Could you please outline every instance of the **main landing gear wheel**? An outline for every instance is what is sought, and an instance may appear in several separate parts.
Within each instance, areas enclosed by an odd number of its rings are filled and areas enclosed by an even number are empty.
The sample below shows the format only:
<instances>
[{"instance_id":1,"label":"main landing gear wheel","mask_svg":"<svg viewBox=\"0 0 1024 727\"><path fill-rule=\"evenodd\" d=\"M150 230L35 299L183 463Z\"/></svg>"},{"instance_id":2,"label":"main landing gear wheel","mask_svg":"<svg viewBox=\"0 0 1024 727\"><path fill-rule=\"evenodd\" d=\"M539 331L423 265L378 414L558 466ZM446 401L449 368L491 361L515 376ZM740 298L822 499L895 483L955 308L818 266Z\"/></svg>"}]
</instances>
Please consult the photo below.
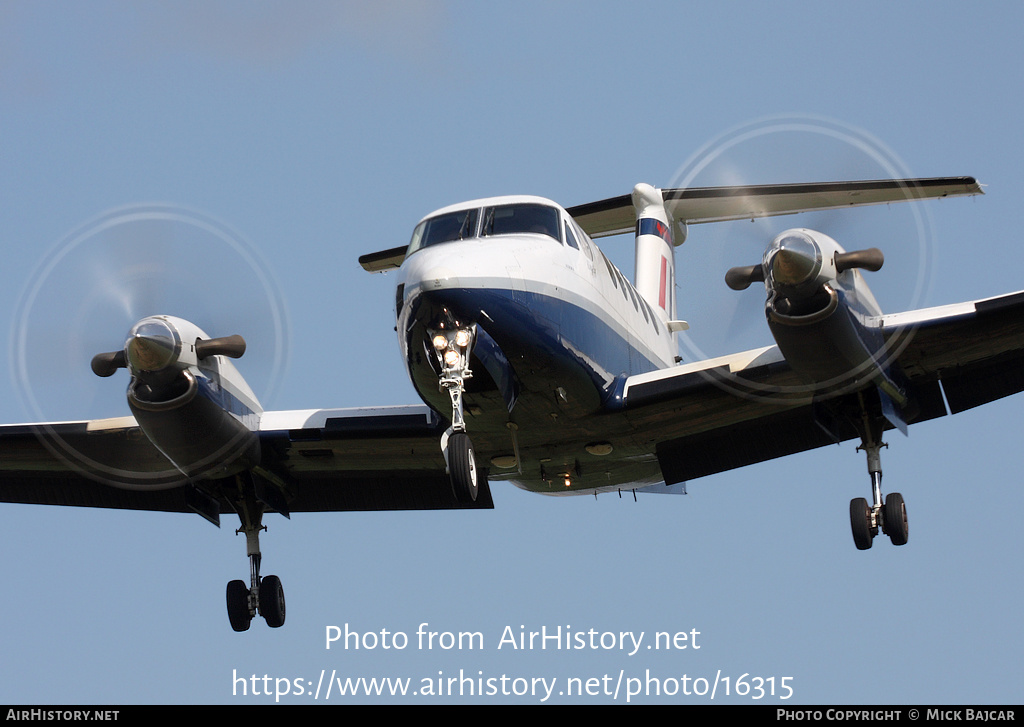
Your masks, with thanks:
<instances>
[{"instance_id":1,"label":"main landing gear wheel","mask_svg":"<svg viewBox=\"0 0 1024 727\"><path fill-rule=\"evenodd\" d=\"M908 541L909 530L907 514L904 499L900 493L890 493L885 500L883 515L883 525L885 533L889 536L893 545L905 545Z\"/></svg>"},{"instance_id":2,"label":"main landing gear wheel","mask_svg":"<svg viewBox=\"0 0 1024 727\"><path fill-rule=\"evenodd\" d=\"M258 595L258 610L270 628L278 628L284 625L286 612L283 587L279 578L272 575L261 579ZM226 591L227 610L232 629L237 632L243 632L249 630L255 611L251 605L251 592L243 580L233 580L228 583Z\"/></svg>"},{"instance_id":3,"label":"main landing gear wheel","mask_svg":"<svg viewBox=\"0 0 1024 727\"><path fill-rule=\"evenodd\" d=\"M283 625L285 621L285 601L282 584L277 576L271 575L263 578L260 585L259 594L259 610L270 628L277 628Z\"/></svg>"},{"instance_id":4,"label":"main landing gear wheel","mask_svg":"<svg viewBox=\"0 0 1024 727\"><path fill-rule=\"evenodd\" d=\"M226 597L229 620L234 631L239 632L247 631L250 627L252 616L249 601L250 592L243 580L234 580L227 583Z\"/></svg>"},{"instance_id":5,"label":"main landing gear wheel","mask_svg":"<svg viewBox=\"0 0 1024 727\"><path fill-rule=\"evenodd\" d=\"M479 490L478 477L473 446L469 437L465 432L455 432L449 437L447 445L447 457L452 487L456 500L461 503L470 503L475 502Z\"/></svg>"},{"instance_id":6,"label":"main landing gear wheel","mask_svg":"<svg viewBox=\"0 0 1024 727\"><path fill-rule=\"evenodd\" d=\"M865 498L854 498L850 503L850 516L853 539L858 550L866 550L871 548L874 536L878 529L872 526L872 515L871 510Z\"/></svg>"}]
</instances>

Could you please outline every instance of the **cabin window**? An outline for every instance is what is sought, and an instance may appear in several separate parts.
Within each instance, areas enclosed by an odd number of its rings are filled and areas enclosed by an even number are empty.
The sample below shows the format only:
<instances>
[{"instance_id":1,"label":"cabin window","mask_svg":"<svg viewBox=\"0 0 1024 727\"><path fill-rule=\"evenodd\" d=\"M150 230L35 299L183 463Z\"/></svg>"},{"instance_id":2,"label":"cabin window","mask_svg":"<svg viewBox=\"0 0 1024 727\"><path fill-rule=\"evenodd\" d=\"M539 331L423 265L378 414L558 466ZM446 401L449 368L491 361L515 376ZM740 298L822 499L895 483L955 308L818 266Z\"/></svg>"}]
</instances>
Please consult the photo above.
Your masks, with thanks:
<instances>
[{"instance_id":1,"label":"cabin window","mask_svg":"<svg viewBox=\"0 0 1024 727\"><path fill-rule=\"evenodd\" d=\"M559 210L549 206L533 203L516 203L485 208L482 231L483 236L530 233L546 235L561 243Z\"/></svg>"},{"instance_id":2,"label":"cabin window","mask_svg":"<svg viewBox=\"0 0 1024 727\"><path fill-rule=\"evenodd\" d=\"M414 231L407 254L411 254L420 248L451 241L476 237L479 209L469 209L444 214L429 218L420 223Z\"/></svg>"},{"instance_id":3,"label":"cabin window","mask_svg":"<svg viewBox=\"0 0 1024 727\"><path fill-rule=\"evenodd\" d=\"M628 302L629 299L629 294L627 290L628 284L618 269L614 268L617 277L621 286L621 290L624 297Z\"/></svg>"},{"instance_id":4,"label":"cabin window","mask_svg":"<svg viewBox=\"0 0 1024 727\"><path fill-rule=\"evenodd\" d=\"M565 224L565 235L567 244L575 249L579 249L579 245L576 238L573 234L572 230L567 221Z\"/></svg>"},{"instance_id":5,"label":"cabin window","mask_svg":"<svg viewBox=\"0 0 1024 727\"><path fill-rule=\"evenodd\" d=\"M592 242L577 224L576 224L574 219L573 224L577 232L581 247L584 251L589 260L593 261L594 255L592 248Z\"/></svg>"},{"instance_id":6,"label":"cabin window","mask_svg":"<svg viewBox=\"0 0 1024 727\"><path fill-rule=\"evenodd\" d=\"M617 290L618 284L614 268L602 251L601 253L602 259L603 259L607 269L610 278L613 283L613 285Z\"/></svg>"}]
</instances>

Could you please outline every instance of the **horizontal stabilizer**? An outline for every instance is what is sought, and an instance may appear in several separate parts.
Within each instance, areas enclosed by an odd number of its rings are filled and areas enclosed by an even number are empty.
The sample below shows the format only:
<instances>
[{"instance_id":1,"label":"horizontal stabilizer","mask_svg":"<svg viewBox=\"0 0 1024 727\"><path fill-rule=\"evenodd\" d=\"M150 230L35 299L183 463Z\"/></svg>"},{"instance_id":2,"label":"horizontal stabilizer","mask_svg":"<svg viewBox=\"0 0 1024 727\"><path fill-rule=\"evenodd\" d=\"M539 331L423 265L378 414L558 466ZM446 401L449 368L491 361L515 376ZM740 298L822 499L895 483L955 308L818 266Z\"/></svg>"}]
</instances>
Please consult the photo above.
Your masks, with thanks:
<instances>
[{"instance_id":1,"label":"horizontal stabilizer","mask_svg":"<svg viewBox=\"0 0 1024 727\"><path fill-rule=\"evenodd\" d=\"M710 187L662 190L666 210L674 219L688 224L745 219L848 207L925 199L983 194L981 187L974 177L929 178L813 183ZM568 212L592 238L633 232L636 220L631 194L568 208Z\"/></svg>"},{"instance_id":2,"label":"horizontal stabilizer","mask_svg":"<svg viewBox=\"0 0 1024 727\"><path fill-rule=\"evenodd\" d=\"M359 263L367 272L383 272L390 269L395 269L399 268L404 260L407 250L407 244L403 246L377 252L366 254L359 257Z\"/></svg>"}]
</instances>

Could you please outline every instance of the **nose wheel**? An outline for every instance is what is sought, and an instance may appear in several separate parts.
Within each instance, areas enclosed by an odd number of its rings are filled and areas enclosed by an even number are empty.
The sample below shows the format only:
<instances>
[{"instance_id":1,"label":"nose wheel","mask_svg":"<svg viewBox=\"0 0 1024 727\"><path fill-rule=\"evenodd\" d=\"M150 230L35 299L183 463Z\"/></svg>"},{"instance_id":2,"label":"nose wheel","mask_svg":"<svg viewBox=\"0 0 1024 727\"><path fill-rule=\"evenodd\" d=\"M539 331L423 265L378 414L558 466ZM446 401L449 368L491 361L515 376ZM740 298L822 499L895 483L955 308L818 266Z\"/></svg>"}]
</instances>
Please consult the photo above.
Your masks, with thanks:
<instances>
[{"instance_id":1,"label":"nose wheel","mask_svg":"<svg viewBox=\"0 0 1024 727\"><path fill-rule=\"evenodd\" d=\"M468 503L475 501L479 490L477 470L473 446L468 435L464 432L454 432L448 438L445 449L452 486L456 498L459 502Z\"/></svg>"}]
</instances>

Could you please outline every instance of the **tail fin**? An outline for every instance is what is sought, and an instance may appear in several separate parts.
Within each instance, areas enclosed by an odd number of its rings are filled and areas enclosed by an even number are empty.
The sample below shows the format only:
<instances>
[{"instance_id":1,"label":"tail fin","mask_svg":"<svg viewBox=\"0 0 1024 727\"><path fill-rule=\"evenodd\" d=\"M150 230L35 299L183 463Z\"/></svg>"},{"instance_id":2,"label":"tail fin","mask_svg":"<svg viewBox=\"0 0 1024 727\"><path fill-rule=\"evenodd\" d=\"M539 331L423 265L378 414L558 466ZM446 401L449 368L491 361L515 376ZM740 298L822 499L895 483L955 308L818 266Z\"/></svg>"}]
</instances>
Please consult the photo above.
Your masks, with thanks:
<instances>
[{"instance_id":1,"label":"tail fin","mask_svg":"<svg viewBox=\"0 0 1024 727\"><path fill-rule=\"evenodd\" d=\"M681 239L675 242L673 226L666 210L661 190L642 183L633 188L632 199L636 214L635 287L664 323L675 320L676 314L674 262L674 247L685 239L685 232L680 235Z\"/></svg>"}]
</instances>

